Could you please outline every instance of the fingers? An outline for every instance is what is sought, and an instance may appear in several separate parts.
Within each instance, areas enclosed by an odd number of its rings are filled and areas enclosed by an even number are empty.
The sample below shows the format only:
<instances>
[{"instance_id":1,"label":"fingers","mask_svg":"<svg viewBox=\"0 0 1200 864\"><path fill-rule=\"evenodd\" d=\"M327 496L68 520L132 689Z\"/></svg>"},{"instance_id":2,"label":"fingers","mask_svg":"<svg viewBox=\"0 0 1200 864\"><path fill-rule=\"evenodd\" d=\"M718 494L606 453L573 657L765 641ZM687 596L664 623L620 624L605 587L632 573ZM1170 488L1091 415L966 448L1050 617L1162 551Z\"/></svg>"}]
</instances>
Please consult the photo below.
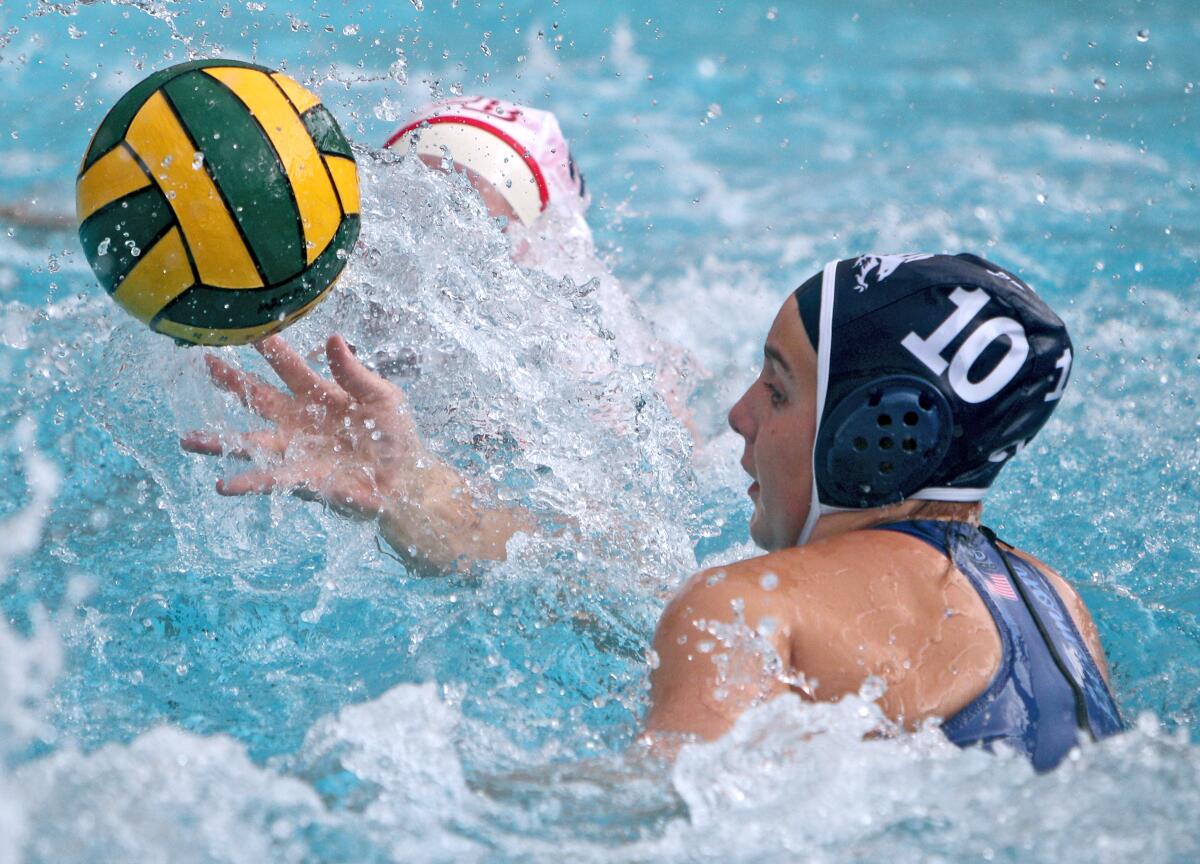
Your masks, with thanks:
<instances>
[{"instance_id":1,"label":"fingers","mask_svg":"<svg viewBox=\"0 0 1200 864\"><path fill-rule=\"evenodd\" d=\"M292 465L252 469L227 479L217 481L216 491L223 496L235 496L251 494L268 494L277 489L299 494L308 489L305 469L301 466Z\"/></svg>"},{"instance_id":2,"label":"fingers","mask_svg":"<svg viewBox=\"0 0 1200 864\"><path fill-rule=\"evenodd\" d=\"M239 370L210 354L205 354L205 361L211 378L218 387L234 395L247 407L267 420L276 421L285 415L290 403L289 397L257 377Z\"/></svg>"},{"instance_id":3,"label":"fingers","mask_svg":"<svg viewBox=\"0 0 1200 864\"><path fill-rule=\"evenodd\" d=\"M258 494L268 494L281 490L304 500L322 502L343 514L370 518L377 514L381 505L377 497L359 490L339 489L339 485L334 478L319 479L312 476L310 471L302 466L283 466L276 468L254 469L217 482L216 490L220 495L229 497Z\"/></svg>"},{"instance_id":4,"label":"fingers","mask_svg":"<svg viewBox=\"0 0 1200 864\"><path fill-rule=\"evenodd\" d=\"M178 440L183 451L204 455L222 455L224 448L220 436L194 431L186 434Z\"/></svg>"},{"instance_id":5,"label":"fingers","mask_svg":"<svg viewBox=\"0 0 1200 864\"><path fill-rule=\"evenodd\" d=\"M273 335L255 344L255 348L259 351L290 390L298 396L309 398L334 396L335 391L334 387L308 366L304 358L297 352L280 336Z\"/></svg>"},{"instance_id":6,"label":"fingers","mask_svg":"<svg viewBox=\"0 0 1200 864\"><path fill-rule=\"evenodd\" d=\"M282 457L286 449L286 442L283 436L273 431L265 430L256 432L246 433L226 438L215 434L193 431L180 438L180 446L184 451L204 455L231 455L237 458L248 460L259 454L266 453Z\"/></svg>"},{"instance_id":7,"label":"fingers","mask_svg":"<svg viewBox=\"0 0 1200 864\"><path fill-rule=\"evenodd\" d=\"M354 399L363 403L377 402L389 399L403 399L402 391L364 366L351 351L342 336L334 335L328 340L326 348L330 369L336 382Z\"/></svg>"},{"instance_id":8,"label":"fingers","mask_svg":"<svg viewBox=\"0 0 1200 864\"><path fill-rule=\"evenodd\" d=\"M217 480L216 491L222 496L237 496L251 494L268 494L279 487L288 485L282 482L281 471L273 469L257 469L239 474L227 479Z\"/></svg>"}]
</instances>

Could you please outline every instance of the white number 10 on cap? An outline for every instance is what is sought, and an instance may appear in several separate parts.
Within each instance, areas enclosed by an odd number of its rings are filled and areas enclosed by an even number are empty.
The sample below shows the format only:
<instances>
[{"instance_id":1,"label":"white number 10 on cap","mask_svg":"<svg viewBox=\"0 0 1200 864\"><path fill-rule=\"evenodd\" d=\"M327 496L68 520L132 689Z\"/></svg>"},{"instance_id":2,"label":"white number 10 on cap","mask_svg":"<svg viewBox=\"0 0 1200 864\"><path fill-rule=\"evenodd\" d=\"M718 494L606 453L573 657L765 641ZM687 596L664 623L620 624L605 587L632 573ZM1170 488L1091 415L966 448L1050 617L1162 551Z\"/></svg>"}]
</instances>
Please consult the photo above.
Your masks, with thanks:
<instances>
[{"instance_id":1,"label":"white number 10 on cap","mask_svg":"<svg viewBox=\"0 0 1200 864\"><path fill-rule=\"evenodd\" d=\"M966 402L974 404L986 401L994 396L1013 380L1028 357L1029 346L1026 334L1019 322L1007 317L999 317L986 320L973 331L948 362L941 355L951 342L965 330L987 304L989 297L982 289L965 290L959 286L948 296L957 308L924 340L912 331L900 343L936 375L940 376L948 370L947 381L956 394ZM1010 343L1004 357L988 375L976 382L971 381L968 374L974 363L993 342L1006 335Z\"/></svg>"}]
</instances>

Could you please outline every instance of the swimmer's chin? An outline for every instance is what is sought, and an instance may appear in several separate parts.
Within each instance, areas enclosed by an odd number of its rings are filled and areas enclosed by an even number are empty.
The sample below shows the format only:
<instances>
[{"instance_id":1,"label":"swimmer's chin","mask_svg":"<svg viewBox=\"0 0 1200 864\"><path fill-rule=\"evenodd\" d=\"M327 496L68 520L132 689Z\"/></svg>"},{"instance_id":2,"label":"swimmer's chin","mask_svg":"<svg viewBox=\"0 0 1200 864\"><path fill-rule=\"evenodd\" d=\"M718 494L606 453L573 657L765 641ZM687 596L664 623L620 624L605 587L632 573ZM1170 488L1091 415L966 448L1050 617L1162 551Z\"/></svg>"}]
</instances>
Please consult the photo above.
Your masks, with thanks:
<instances>
[{"instance_id":1,"label":"swimmer's chin","mask_svg":"<svg viewBox=\"0 0 1200 864\"><path fill-rule=\"evenodd\" d=\"M754 511L751 517L749 525L749 532L751 540L756 547L765 551L773 551L769 542L769 538L765 536L761 524L762 517L761 506L757 500L754 501Z\"/></svg>"}]
</instances>

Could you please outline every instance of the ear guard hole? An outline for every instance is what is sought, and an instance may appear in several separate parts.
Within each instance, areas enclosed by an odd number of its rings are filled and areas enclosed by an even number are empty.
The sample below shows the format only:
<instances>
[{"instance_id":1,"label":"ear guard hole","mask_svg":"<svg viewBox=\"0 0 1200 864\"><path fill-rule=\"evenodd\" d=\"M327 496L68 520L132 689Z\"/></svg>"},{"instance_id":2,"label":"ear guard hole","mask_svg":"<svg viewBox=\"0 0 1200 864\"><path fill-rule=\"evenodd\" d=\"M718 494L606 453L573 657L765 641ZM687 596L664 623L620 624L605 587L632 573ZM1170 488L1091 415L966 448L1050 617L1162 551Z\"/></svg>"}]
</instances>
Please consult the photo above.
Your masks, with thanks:
<instances>
[{"instance_id":1,"label":"ear guard hole","mask_svg":"<svg viewBox=\"0 0 1200 864\"><path fill-rule=\"evenodd\" d=\"M814 452L814 467L821 504L858 509L892 504L912 495L932 481L953 441L954 419L950 402L932 383L911 375L888 375L848 388L830 404L821 420Z\"/></svg>"}]
</instances>

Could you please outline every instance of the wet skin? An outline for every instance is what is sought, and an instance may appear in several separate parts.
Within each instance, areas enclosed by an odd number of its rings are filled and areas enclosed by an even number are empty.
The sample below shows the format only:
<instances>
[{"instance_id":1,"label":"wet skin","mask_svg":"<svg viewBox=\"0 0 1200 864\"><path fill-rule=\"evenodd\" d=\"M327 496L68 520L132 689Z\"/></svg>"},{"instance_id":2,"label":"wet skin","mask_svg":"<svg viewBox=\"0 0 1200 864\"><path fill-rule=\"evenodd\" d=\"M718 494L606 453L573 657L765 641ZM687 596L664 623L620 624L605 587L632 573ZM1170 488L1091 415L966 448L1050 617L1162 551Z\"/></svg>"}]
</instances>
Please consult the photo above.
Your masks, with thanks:
<instances>
[{"instance_id":1,"label":"wet skin","mask_svg":"<svg viewBox=\"0 0 1200 864\"><path fill-rule=\"evenodd\" d=\"M881 678L887 689L879 703L888 718L910 729L930 717L950 718L983 692L1000 666L1001 643L990 613L969 581L940 553L915 537L865 528L908 518L972 518L972 506L909 501L891 507L826 515L819 520L806 546L793 546L808 515L812 477L811 453L815 426L816 358L792 296L779 311L765 342L763 371L729 413L730 424L746 443L741 464L753 478L751 536L769 554L696 574L663 612L653 646L660 662L652 675L652 707L646 722L649 734L684 733L710 739L723 734L745 709L789 690L811 700L834 701L859 690L868 676ZM1042 563L1024 556L1047 573L1107 675L1095 626L1074 590Z\"/></svg>"}]
</instances>

